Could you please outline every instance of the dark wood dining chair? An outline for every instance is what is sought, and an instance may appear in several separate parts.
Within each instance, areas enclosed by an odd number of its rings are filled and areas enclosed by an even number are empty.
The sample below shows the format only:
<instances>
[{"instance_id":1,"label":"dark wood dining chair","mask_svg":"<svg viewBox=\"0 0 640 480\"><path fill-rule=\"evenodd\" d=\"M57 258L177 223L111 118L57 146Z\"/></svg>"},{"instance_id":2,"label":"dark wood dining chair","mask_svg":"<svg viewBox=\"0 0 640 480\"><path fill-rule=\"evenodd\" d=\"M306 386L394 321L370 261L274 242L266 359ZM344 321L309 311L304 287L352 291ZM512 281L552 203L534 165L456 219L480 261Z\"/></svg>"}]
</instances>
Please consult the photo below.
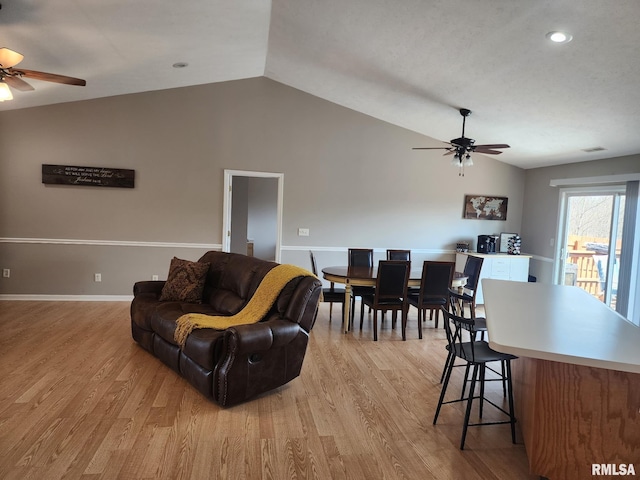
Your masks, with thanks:
<instances>
[{"instance_id":1,"label":"dark wood dining chair","mask_svg":"<svg viewBox=\"0 0 640 480\"><path fill-rule=\"evenodd\" d=\"M411 261L411 250L393 249L387 249L387 260L396 260Z\"/></svg>"},{"instance_id":2,"label":"dark wood dining chair","mask_svg":"<svg viewBox=\"0 0 640 480\"><path fill-rule=\"evenodd\" d=\"M387 260L400 260L411 261L411 251L406 249L387 249ZM409 295L413 294L417 294L419 289L415 287L408 287L408 293Z\"/></svg>"},{"instance_id":3,"label":"dark wood dining chair","mask_svg":"<svg viewBox=\"0 0 640 480\"><path fill-rule=\"evenodd\" d=\"M348 265L356 267L364 267L373 268L373 249L349 248L348 251Z\"/></svg>"},{"instance_id":4,"label":"dark wood dining chair","mask_svg":"<svg viewBox=\"0 0 640 480\"><path fill-rule=\"evenodd\" d=\"M348 267L360 267L373 269L373 249L349 248L348 251ZM364 286L352 286L351 295L350 318L350 324L353 324L356 296L361 298L365 295L372 295L374 291L374 287ZM364 304L361 302L361 315L364 315Z\"/></svg>"},{"instance_id":5,"label":"dark wood dining chair","mask_svg":"<svg viewBox=\"0 0 640 480\"><path fill-rule=\"evenodd\" d=\"M332 311L333 303L337 303L341 304L342 308L342 314L344 318L344 312L345 290L344 288L337 288L334 286L334 282L330 282L330 287L324 287L322 291L322 301L330 303L329 307L330 319L331 322L332 316ZM310 250L310 257L312 268L312 272L317 278L318 274L318 270L316 261L314 253Z\"/></svg>"},{"instance_id":6,"label":"dark wood dining chair","mask_svg":"<svg viewBox=\"0 0 640 480\"><path fill-rule=\"evenodd\" d=\"M423 264L420 288L417 293L409 292L408 299L408 304L416 307L418 311L418 324L419 338L422 339L422 331L423 323L426 319L426 315L427 309L430 313L430 318L432 318L435 311L435 328L438 328L439 318L439 313L442 306L447 306L449 299L449 291L453 278L455 267L455 262L424 261Z\"/></svg>"},{"instance_id":7,"label":"dark wood dining chair","mask_svg":"<svg viewBox=\"0 0 640 480\"><path fill-rule=\"evenodd\" d=\"M395 313L401 312L402 316L401 320L402 326L402 339L406 341L406 329L408 313L407 292L408 284L410 273L410 261L396 261L380 260L378 266L375 290L373 294L364 295L362 298L363 305L367 305L372 309L374 314L373 323L374 341L378 341L378 311L383 312L391 311ZM364 313L361 312L360 328L362 329ZM395 326L395 316L394 314L393 326Z\"/></svg>"},{"instance_id":8,"label":"dark wood dining chair","mask_svg":"<svg viewBox=\"0 0 640 480\"><path fill-rule=\"evenodd\" d=\"M516 359L513 355L497 352L490 348L487 342L475 339L474 319L457 316L442 306L447 342L448 355L446 366L446 374L433 421L434 426L437 422L441 408L445 404L460 402L466 402L466 407L460 446L460 450L464 448L468 427L485 425L510 424L512 441L516 443L515 430L515 424L516 420L514 410L511 371L511 360ZM446 394L454 366L466 366L467 370L471 369L471 385L467 397L464 396L464 388L461 397L445 401ZM508 405L506 410L501 406L485 397L485 381L499 380L504 382L507 386ZM485 402L493 406L508 417L508 420L482 422L483 410ZM499 362L505 365L504 375L500 378L487 378L487 364L493 362ZM479 422L470 424L470 417L474 399L479 401ZM456 358L463 361L465 365L454 365ZM475 392L478 383L480 388L479 396ZM468 380L465 374L465 382Z\"/></svg>"}]
</instances>

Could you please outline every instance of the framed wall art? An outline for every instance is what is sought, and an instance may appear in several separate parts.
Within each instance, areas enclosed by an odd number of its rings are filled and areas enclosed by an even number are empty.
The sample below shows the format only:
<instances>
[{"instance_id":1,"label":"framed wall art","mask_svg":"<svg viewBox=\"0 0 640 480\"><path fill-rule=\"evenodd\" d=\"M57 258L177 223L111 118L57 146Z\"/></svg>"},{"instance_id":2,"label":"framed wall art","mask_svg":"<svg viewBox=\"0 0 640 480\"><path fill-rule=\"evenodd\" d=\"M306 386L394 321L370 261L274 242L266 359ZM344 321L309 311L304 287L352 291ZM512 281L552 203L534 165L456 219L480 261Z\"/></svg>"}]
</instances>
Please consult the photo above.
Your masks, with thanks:
<instances>
[{"instance_id":1,"label":"framed wall art","mask_svg":"<svg viewBox=\"0 0 640 480\"><path fill-rule=\"evenodd\" d=\"M464 206L464 212L463 217L466 219L491 220L507 220L507 214L508 198L504 197L488 195L465 195Z\"/></svg>"}]
</instances>

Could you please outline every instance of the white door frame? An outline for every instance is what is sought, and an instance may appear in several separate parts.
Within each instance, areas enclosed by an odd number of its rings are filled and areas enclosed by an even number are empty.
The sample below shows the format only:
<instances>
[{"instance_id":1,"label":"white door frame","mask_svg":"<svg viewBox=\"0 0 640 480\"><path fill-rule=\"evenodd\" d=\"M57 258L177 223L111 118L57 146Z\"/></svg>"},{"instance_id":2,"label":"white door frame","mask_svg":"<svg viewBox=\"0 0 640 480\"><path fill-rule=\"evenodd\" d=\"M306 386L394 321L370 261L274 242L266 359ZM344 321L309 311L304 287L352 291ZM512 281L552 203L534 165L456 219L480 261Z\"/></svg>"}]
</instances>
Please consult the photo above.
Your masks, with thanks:
<instances>
[{"instance_id":1,"label":"white door frame","mask_svg":"<svg viewBox=\"0 0 640 480\"><path fill-rule=\"evenodd\" d=\"M224 176L223 220L222 241L222 252L230 252L231 248L230 243L231 235L232 188L233 176L248 177L271 178L277 178L278 187L277 210L277 221L276 244L275 261L279 263L281 259L282 224L283 210L283 183L284 173L263 172L234 170L224 169Z\"/></svg>"}]
</instances>

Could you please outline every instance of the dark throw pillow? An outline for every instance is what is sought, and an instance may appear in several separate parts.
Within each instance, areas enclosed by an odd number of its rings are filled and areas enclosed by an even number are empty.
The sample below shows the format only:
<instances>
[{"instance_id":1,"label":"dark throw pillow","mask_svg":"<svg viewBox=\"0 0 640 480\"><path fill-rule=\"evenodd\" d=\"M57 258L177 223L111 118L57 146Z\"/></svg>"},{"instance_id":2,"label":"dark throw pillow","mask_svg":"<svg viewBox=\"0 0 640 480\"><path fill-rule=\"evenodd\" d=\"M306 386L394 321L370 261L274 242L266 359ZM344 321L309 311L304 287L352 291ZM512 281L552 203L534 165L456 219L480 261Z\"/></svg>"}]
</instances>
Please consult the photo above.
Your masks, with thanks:
<instances>
[{"instance_id":1,"label":"dark throw pillow","mask_svg":"<svg viewBox=\"0 0 640 480\"><path fill-rule=\"evenodd\" d=\"M171 262L167 280L161 292L160 301L177 301L191 303L201 303L206 278L210 263L203 263L184 260L174 257Z\"/></svg>"}]
</instances>

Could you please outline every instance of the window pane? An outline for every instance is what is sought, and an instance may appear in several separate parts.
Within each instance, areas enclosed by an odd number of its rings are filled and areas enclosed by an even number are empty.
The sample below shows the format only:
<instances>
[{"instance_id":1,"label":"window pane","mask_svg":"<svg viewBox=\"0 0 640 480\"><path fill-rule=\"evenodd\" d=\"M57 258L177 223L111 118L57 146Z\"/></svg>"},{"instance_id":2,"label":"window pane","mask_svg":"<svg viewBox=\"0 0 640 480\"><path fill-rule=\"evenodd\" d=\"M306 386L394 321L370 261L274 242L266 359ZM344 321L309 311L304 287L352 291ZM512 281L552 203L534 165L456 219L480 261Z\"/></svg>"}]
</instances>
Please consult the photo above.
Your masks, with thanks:
<instances>
[{"instance_id":1,"label":"window pane","mask_svg":"<svg viewBox=\"0 0 640 480\"><path fill-rule=\"evenodd\" d=\"M576 285L604 301L606 268L606 261L609 245L609 234L611 230L611 216L613 201L613 195L577 195L568 197L567 224L567 253L564 284Z\"/></svg>"}]
</instances>

